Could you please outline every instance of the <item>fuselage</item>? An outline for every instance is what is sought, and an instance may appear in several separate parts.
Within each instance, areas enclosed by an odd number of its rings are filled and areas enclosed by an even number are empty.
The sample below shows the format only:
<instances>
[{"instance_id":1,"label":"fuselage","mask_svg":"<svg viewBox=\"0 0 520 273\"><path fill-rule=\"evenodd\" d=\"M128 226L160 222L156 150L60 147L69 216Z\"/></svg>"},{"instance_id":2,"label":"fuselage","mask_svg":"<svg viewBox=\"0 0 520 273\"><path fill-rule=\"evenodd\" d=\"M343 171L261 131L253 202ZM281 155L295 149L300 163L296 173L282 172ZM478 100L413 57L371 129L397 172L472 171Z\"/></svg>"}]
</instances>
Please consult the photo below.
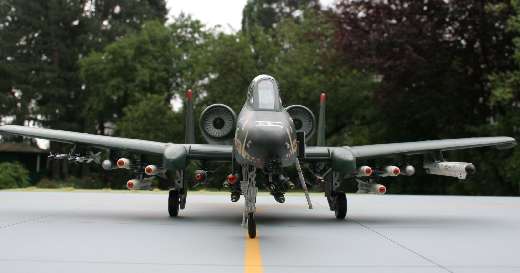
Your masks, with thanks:
<instances>
[{"instance_id":1,"label":"fuselage","mask_svg":"<svg viewBox=\"0 0 520 273\"><path fill-rule=\"evenodd\" d=\"M253 165L258 168L270 171L279 167L286 167L294 164L297 154L296 132L294 124L290 116L284 108L282 104L277 83L273 77L266 75L261 75L254 78L248 89L247 99L242 109L239 113L235 135L233 149L235 160L240 164Z\"/></svg>"}]
</instances>

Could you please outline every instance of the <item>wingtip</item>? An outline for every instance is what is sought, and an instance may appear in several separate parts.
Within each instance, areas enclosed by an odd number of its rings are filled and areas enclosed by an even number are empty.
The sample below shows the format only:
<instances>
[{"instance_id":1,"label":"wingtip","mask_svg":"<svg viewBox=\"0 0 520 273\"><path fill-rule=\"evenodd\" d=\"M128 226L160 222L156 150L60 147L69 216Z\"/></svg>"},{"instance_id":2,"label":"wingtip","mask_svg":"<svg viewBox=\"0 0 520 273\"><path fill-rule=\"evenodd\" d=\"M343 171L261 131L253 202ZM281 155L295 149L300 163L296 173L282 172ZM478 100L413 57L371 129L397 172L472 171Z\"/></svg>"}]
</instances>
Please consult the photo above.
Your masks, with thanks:
<instances>
[{"instance_id":1,"label":"wingtip","mask_svg":"<svg viewBox=\"0 0 520 273\"><path fill-rule=\"evenodd\" d=\"M517 144L517 143L516 139L512 137L508 137L504 136L505 137L500 137L503 139L503 143L500 144L495 147L500 150L510 149L516 146Z\"/></svg>"}]
</instances>

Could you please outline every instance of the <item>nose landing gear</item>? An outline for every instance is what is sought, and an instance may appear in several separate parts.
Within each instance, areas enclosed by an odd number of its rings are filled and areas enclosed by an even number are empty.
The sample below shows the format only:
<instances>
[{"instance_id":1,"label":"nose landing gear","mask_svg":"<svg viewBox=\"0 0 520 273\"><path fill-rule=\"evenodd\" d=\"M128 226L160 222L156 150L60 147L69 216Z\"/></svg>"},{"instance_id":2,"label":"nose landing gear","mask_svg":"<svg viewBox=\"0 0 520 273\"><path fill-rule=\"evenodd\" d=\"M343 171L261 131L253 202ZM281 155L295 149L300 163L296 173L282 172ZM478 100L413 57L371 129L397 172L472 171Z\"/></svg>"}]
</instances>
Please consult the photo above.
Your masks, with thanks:
<instances>
[{"instance_id":1,"label":"nose landing gear","mask_svg":"<svg viewBox=\"0 0 520 273\"><path fill-rule=\"evenodd\" d=\"M256 203L256 198L258 189L256 186L256 168L253 166L244 165L242 168L243 178L240 182L241 189L244 196L244 201L245 206L244 208L242 224L243 226L247 225L248 232L249 238L256 238L256 223L255 219Z\"/></svg>"}]
</instances>

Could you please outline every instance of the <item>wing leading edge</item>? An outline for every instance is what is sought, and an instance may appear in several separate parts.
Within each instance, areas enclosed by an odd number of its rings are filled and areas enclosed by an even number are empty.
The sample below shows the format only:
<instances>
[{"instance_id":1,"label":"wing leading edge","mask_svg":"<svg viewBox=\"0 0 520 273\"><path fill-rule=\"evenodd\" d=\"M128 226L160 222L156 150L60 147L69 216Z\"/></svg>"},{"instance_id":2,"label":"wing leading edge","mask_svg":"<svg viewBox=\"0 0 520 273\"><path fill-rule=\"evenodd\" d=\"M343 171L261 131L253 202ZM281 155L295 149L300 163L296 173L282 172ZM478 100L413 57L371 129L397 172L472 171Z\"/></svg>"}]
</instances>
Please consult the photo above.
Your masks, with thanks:
<instances>
[{"instance_id":1,"label":"wing leading edge","mask_svg":"<svg viewBox=\"0 0 520 273\"><path fill-rule=\"evenodd\" d=\"M469 138L434 140L411 142L380 144L357 146L345 146L341 147L349 150L355 158L368 158L387 157L397 155L410 155L425 154L437 151L445 151L485 147L495 147L499 149L507 149L516 145L516 139L509 137L478 137L474 138ZM310 160L324 160L329 159L333 150L340 147L315 147L306 147L306 158Z\"/></svg>"},{"instance_id":2,"label":"wing leading edge","mask_svg":"<svg viewBox=\"0 0 520 273\"><path fill-rule=\"evenodd\" d=\"M232 147L228 145L185 144L175 144L135 139L98 135L58 130L12 125L0 126L0 133L5 134L18 135L28 137L46 139L58 142L76 144L81 144L95 147L124 150L139 153L163 155L167 147L171 145L183 145L185 148L190 159L209 160L231 160Z\"/></svg>"},{"instance_id":3,"label":"wing leading edge","mask_svg":"<svg viewBox=\"0 0 520 273\"><path fill-rule=\"evenodd\" d=\"M477 137L475 138L445 139L443 140L433 140L397 143L354 146L350 147L350 150L356 158L367 158L382 157L396 155L408 155L423 154L435 151L445 151L465 149L484 147L496 147L500 149L505 149L510 148L516 145L516 139L509 137Z\"/></svg>"}]
</instances>

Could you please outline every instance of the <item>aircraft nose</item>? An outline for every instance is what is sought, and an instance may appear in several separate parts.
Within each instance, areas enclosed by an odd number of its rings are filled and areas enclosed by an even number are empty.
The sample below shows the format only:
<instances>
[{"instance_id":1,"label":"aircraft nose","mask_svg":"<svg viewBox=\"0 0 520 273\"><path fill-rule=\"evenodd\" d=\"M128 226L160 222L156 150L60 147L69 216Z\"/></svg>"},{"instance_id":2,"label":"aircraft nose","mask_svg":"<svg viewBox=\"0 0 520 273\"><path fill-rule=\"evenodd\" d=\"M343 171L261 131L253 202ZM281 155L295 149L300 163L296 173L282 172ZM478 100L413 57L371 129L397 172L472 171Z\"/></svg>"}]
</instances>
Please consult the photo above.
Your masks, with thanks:
<instances>
[{"instance_id":1,"label":"aircraft nose","mask_svg":"<svg viewBox=\"0 0 520 273\"><path fill-rule=\"evenodd\" d=\"M256 128L255 130L250 132L247 140L245 144L249 155L258 160L262 162L262 164L272 161L280 161L284 159L287 155L290 148L289 137L285 131L281 128L265 130Z\"/></svg>"}]
</instances>

